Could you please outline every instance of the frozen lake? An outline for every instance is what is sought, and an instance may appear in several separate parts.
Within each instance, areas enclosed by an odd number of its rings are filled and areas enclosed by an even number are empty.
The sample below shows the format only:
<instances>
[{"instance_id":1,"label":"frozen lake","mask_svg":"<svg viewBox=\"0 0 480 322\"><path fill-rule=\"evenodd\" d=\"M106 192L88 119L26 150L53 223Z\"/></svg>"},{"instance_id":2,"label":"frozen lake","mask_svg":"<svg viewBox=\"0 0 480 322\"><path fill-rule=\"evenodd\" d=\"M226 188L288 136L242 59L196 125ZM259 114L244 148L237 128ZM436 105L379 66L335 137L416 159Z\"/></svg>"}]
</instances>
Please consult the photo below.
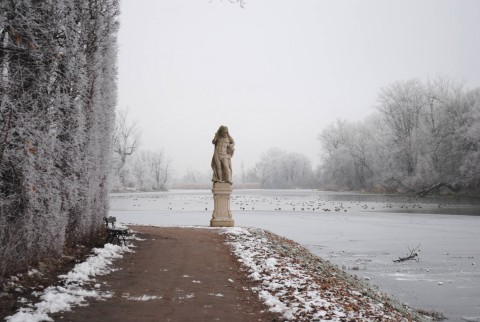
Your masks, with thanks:
<instances>
[{"instance_id":1,"label":"frozen lake","mask_svg":"<svg viewBox=\"0 0 480 322\"><path fill-rule=\"evenodd\" d=\"M452 203L434 199L422 200L409 198L302 190L233 190L231 206L236 226L243 226L263 228L302 244L313 252L378 287L382 291L390 294L413 307L443 312L449 321L480 321L480 205L471 205L472 199ZM163 226L194 225L208 226L213 208L212 193L208 190L178 190L169 192L145 193L111 194L111 206L110 213L123 223L147 224ZM417 245L420 250L418 260L393 263L395 259L408 255Z\"/></svg>"}]
</instances>

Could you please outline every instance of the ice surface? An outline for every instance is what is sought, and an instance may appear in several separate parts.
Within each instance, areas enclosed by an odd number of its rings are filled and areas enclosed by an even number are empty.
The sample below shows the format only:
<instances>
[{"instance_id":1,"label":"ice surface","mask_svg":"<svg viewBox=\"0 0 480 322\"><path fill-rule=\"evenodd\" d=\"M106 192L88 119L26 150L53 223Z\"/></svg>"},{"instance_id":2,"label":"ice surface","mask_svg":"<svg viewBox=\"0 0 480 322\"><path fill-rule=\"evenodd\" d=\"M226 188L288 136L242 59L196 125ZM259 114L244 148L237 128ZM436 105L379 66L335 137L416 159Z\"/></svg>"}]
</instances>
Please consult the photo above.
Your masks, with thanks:
<instances>
[{"instance_id":1,"label":"ice surface","mask_svg":"<svg viewBox=\"0 0 480 322\"><path fill-rule=\"evenodd\" d=\"M443 312L451 321L462 321L462 317L480 317L480 215L480 208L476 206L446 204L440 200L426 201L412 199L300 190L234 190L231 203L235 225L262 228L296 241L308 248L314 253L346 269L349 273L370 278L370 283L378 285L380 289L415 307ZM193 225L208 226L213 209L212 193L207 190L195 190L140 194L112 194L110 215L125 223L171 226ZM419 261L396 263L392 261L406 255L419 244Z\"/></svg>"}]
</instances>

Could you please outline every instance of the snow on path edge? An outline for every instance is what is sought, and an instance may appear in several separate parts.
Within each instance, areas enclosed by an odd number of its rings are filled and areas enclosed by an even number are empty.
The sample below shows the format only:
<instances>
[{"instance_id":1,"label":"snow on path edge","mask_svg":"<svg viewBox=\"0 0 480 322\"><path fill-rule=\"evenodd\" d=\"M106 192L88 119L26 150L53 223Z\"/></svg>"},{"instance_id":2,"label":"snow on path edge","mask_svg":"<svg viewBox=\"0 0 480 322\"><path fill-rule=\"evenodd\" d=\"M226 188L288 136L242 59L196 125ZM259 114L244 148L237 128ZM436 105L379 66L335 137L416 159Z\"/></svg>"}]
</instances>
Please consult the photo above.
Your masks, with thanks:
<instances>
[{"instance_id":1,"label":"snow on path edge","mask_svg":"<svg viewBox=\"0 0 480 322\"><path fill-rule=\"evenodd\" d=\"M41 301L23 308L13 315L6 317L4 321L11 322L30 322L53 321L48 314L63 311L70 311L73 306L85 304L85 298L108 298L112 296L112 292L104 292L98 289L99 285L95 285L92 290L90 283L95 281L94 276L99 276L108 274L115 270L111 268L112 260L122 258L124 253L133 252L130 248L134 246L131 243L127 246L121 246L110 244L105 244L104 248L96 248L92 249L93 254L84 262L76 264L74 268L65 275L59 275L61 286L50 286L43 291L37 294Z\"/></svg>"}]
</instances>

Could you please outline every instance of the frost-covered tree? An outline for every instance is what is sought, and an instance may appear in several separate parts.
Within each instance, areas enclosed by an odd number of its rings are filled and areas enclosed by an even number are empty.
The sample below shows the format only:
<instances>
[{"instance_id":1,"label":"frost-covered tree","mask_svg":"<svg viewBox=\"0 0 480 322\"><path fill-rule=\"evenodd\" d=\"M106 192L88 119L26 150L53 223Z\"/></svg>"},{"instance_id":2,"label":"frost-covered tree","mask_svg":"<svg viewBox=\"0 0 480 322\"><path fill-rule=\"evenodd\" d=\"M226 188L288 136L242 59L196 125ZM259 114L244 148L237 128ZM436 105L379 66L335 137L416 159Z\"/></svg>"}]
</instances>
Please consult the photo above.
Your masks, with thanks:
<instances>
[{"instance_id":1,"label":"frost-covered tree","mask_svg":"<svg viewBox=\"0 0 480 322\"><path fill-rule=\"evenodd\" d=\"M171 172L170 160L167 159L162 151L153 151L148 150L144 151L140 151L127 161L125 168L130 170L133 177L133 183L136 188L143 191L158 191L167 190L167 185L170 178Z\"/></svg>"},{"instance_id":2,"label":"frost-covered tree","mask_svg":"<svg viewBox=\"0 0 480 322\"><path fill-rule=\"evenodd\" d=\"M474 191L480 192L480 88L467 92L466 98L468 109L465 113L462 124L459 127L460 137L459 148L463 151L463 156L461 164L459 168L460 176L462 179L461 184Z\"/></svg>"},{"instance_id":3,"label":"frost-covered tree","mask_svg":"<svg viewBox=\"0 0 480 322\"><path fill-rule=\"evenodd\" d=\"M322 131L318 138L323 147L323 161L318 170L323 182L328 182L332 188L353 189L362 189L369 188L372 183L372 168L373 162L371 152L373 137L370 129L364 123L348 123L345 121L337 120L335 123Z\"/></svg>"},{"instance_id":4,"label":"frost-covered tree","mask_svg":"<svg viewBox=\"0 0 480 322\"><path fill-rule=\"evenodd\" d=\"M146 152L141 152L136 155L132 163L132 173L136 180L137 185L139 190L146 191L152 189L152 182L153 184L152 178L149 172L149 163L148 156Z\"/></svg>"},{"instance_id":5,"label":"frost-covered tree","mask_svg":"<svg viewBox=\"0 0 480 322\"><path fill-rule=\"evenodd\" d=\"M419 80L411 80L406 82L396 82L382 89L379 96L377 108L380 112L386 125L386 130L392 144L392 151L400 169L409 175L414 175L416 168L418 156L419 125L421 113L426 104L425 93L423 86Z\"/></svg>"},{"instance_id":6,"label":"frost-covered tree","mask_svg":"<svg viewBox=\"0 0 480 322\"><path fill-rule=\"evenodd\" d=\"M323 153L322 163L319 169L320 183L326 187L353 189L374 189L382 186L389 192L401 191L416 192L421 195L442 187L447 187L452 191L458 191L462 189L478 192L480 179L479 164L480 121L479 116L480 89L469 90L445 77L436 77L423 83L418 80L394 83L380 90L377 110L366 122L358 123L337 122L322 131L319 137Z\"/></svg>"},{"instance_id":7,"label":"frost-covered tree","mask_svg":"<svg viewBox=\"0 0 480 322\"><path fill-rule=\"evenodd\" d=\"M15 1L7 0L0 2L0 256L1 260L0 275L46 256L62 253L65 245L88 242L101 228L101 219L107 212L107 176L111 162L114 110L116 103L116 44L118 5L116 0Z\"/></svg>"},{"instance_id":8,"label":"frost-covered tree","mask_svg":"<svg viewBox=\"0 0 480 322\"><path fill-rule=\"evenodd\" d=\"M262 187L263 188L278 188L282 189L289 188L306 188L311 187L314 179L311 163L304 155L297 153L289 153L275 148L271 148L262 156L261 161L256 164L255 168Z\"/></svg>"}]
</instances>

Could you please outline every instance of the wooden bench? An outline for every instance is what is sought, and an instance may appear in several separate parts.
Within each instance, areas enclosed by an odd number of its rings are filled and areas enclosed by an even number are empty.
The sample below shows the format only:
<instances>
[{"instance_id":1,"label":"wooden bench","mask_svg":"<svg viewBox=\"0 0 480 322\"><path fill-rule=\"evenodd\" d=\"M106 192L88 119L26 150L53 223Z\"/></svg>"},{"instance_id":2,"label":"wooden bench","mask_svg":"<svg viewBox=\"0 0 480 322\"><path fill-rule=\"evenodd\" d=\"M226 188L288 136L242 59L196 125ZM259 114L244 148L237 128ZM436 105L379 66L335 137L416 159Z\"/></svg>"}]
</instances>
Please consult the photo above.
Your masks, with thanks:
<instances>
[{"instance_id":1,"label":"wooden bench","mask_svg":"<svg viewBox=\"0 0 480 322\"><path fill-rule=\"evenodd\" d=\"M116 237L118 245L121 245L121 239L122 237L124 245L126 246L125 236L128 235L128 228L119 227L115 227L116 217L110 216L109 217L105 217L103 218L105 222L106 226L107 234L107 238L106 243L113 243L113 242Z\"/></svg>"}]
</instances>

